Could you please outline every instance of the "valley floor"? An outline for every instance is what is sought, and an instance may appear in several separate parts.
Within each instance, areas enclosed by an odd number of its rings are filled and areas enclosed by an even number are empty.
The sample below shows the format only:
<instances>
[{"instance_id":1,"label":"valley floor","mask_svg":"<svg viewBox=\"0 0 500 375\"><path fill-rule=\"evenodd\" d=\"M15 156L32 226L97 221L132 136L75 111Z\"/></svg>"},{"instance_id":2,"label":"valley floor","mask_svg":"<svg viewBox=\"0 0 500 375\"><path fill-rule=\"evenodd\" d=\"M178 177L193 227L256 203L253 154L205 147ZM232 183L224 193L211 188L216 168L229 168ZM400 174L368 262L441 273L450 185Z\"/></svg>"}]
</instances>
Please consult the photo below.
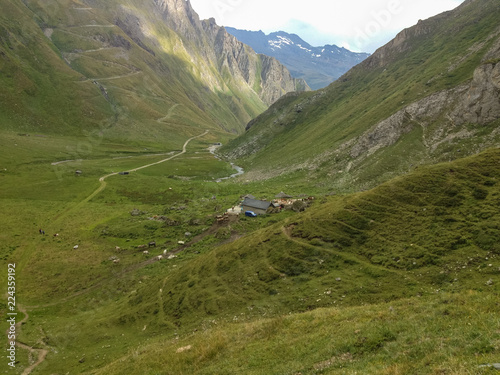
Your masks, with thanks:
<instances>
[{"instance_id":1,"label":"valley floor","mask_svg":"<svg viewBox=\"0 0 500 375\"><path fill-rule=\"evenodd\" d=\"M305 180L280 178L263 183L245 181L245 175L218 183L214 182L233 173L231 166L214 158L207 148L214 143L207 132L189 139L166 159L164 155L105 151L99 157L53 165L46 155L22 165L7 164L0 176L3 208L0 253L3 265L16 264L16 367L9 372L22 374L280 374L488 374L496 371L487 365L499 362L498 318L499 223L498 216L500 150L496 149L449 164L427 167L366 192L348 195L332 195ZM316 195L316 201L303 213L289 211L252 218L241 216L220 225L215 218L250 194L269 199L285 189L295 196ZM17 147L28 148L32 140L21 138ZM1 303L2 311L8 308L5 297ZM0 360L9 363L4 351Z\"/></svg>"}]
</instances>

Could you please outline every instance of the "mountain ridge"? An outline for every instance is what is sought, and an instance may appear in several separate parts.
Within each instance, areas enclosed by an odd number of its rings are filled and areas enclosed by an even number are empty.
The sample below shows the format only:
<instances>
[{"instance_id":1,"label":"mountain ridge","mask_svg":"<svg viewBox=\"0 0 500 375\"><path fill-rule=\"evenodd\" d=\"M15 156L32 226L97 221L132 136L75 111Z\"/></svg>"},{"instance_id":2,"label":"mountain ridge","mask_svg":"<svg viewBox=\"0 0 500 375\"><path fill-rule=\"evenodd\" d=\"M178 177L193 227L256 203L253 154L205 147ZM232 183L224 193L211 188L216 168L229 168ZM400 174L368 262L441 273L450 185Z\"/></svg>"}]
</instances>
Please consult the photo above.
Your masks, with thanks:
<instances>
[{"instance_id":1,"label":"mountain ridge","mask_svg":"<svg viewBox=\"0 0 500 375\"><path fill-rule=\"evenodd\" d=\"M361 62L370 55L366 53L357 53L332 45L327 45L319 47L313 47L295 34L290 34L283 31L274 32L267 35L261 31L247 31L225 26L225 29L244 43L252 47L257 53L264 54L275 57L287 67L295 77L300 77L307 81L309 85L312 89L318 89L323 88L337 79L355 65Z\"/></svg>"},{"instance_id":2,"label":"mountain ridge","mask_svg":"<svg viewBox=\"0 0 500 375\"><path fill-rule=\"evenodd\" d=\"M363 189L383 181L383 174L388 178L407 171L413 165L449 160L465 154L471 154L499 143L497 125L500 115L499 101L498 62L500 55L499 29L492 17L500 11L499 3L487 0L476 0L427 20L401 32L395 39L379 49L365 61L353 68L330 86L315 93L287 95L247 125L247 133L221 150L229 159L239 158L238 163L245 166L253 178L266 178L293 171L302 171L313 176L317 170L325 168L331 170L327 174L335 186L342 188L356 185ZM314 143L314 149L305 146ZM279 155L290 155L286 159Z\"/></svg>"}]
</instances>

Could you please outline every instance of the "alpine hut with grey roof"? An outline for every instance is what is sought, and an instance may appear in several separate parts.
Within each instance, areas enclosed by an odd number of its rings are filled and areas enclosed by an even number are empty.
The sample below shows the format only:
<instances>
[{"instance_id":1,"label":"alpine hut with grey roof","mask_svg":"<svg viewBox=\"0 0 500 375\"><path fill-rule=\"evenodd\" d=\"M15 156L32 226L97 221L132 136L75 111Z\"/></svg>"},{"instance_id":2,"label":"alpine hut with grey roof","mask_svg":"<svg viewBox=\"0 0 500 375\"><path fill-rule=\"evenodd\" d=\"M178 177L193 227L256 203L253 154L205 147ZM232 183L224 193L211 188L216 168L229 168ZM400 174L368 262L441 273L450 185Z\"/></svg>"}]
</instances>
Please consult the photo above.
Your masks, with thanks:
<instances>
[{"instance_id":1,"label":"alpine hut with grey roof","mask_svg":"<svg viewBox=\"0 0 500 375\"><path fill-rule=\"evenodd\" d=\"M259 215L266 214L268 209L272 204L271 202L266 201L262 201L249 198L245 198L243 202L242 203L242 211L244 212L248 211L252 211Z\"/></svg>"}]
</instances>

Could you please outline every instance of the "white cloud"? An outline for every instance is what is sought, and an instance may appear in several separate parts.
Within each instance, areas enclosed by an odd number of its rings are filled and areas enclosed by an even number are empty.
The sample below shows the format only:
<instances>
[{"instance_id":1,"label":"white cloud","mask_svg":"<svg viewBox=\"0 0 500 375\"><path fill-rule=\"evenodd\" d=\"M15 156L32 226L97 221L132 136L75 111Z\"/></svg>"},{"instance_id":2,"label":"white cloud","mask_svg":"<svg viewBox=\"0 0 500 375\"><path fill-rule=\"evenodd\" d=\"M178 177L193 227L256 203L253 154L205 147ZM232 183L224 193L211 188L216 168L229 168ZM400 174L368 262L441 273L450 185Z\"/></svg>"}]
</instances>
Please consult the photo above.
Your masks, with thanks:
<instances>
[{"instance_id":1,"label":"white cloud","mask_svg":"<svg viewBox=\"0 0 500 375\"><path fill-rule=\"evenodd\" d=\"M201 18L214 17L219 25L230 26L242 29L255 30L261 30L267 33L282 30L297 34L312 45L336 44L345 47L349 46L354 50L362 50L370 52L388 41L404 28L414 25L420 19L425 19L460 5L464 0L377 0L309 0L305 1L289 0L191 0L192 6Z\"/></svg>"}]
</instances>

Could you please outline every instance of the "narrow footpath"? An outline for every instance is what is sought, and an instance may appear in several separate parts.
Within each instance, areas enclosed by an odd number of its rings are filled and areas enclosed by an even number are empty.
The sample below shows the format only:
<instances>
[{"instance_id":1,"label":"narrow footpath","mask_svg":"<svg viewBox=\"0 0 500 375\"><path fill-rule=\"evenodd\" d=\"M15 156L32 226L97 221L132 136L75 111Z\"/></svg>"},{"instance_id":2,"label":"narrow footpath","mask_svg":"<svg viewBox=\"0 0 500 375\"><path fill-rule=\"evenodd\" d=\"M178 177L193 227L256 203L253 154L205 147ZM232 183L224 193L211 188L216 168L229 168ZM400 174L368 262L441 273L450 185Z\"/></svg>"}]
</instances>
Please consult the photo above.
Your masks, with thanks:
<instances>
[{"instance_id":1,"label":"narrow footpath","mask_svg":"<svg viewBox=\"0 0 500 375\"><path fill-rule=\"evenodd\" d=\"M42 306L35 306L23 307L20 305L17 306L19 311L25 315L23 319L16 324L16 330L18 336L23 324L29 319L29 315L27 309L33 309L42 307L53 306L90 291L101 285L106 280L104 280L91 287L76 293L62 300ZM117 173L112 173L99 178L100 186L89 196L80 202L57 215L54 220L55 221L61 220L71 212L77 210L105 189L107 184L105 180L110 177L119 174ZM28 375L45 360L49 350L45 349L38 349L21 342L17 341L16 344L18 347L37 355L37 360L23 371L22 375ZM134 172L143 169L169 161L185 153L188 145L194 139L199 138L209 133L207 129L205 132L197 136L189 138L184 144L181 152L160 161L146 165L130 170L130 172ZM123 273L127 273L154 262L156 258L154 258L131 267L121 272Z\"/></svg>"}]
</instances>

